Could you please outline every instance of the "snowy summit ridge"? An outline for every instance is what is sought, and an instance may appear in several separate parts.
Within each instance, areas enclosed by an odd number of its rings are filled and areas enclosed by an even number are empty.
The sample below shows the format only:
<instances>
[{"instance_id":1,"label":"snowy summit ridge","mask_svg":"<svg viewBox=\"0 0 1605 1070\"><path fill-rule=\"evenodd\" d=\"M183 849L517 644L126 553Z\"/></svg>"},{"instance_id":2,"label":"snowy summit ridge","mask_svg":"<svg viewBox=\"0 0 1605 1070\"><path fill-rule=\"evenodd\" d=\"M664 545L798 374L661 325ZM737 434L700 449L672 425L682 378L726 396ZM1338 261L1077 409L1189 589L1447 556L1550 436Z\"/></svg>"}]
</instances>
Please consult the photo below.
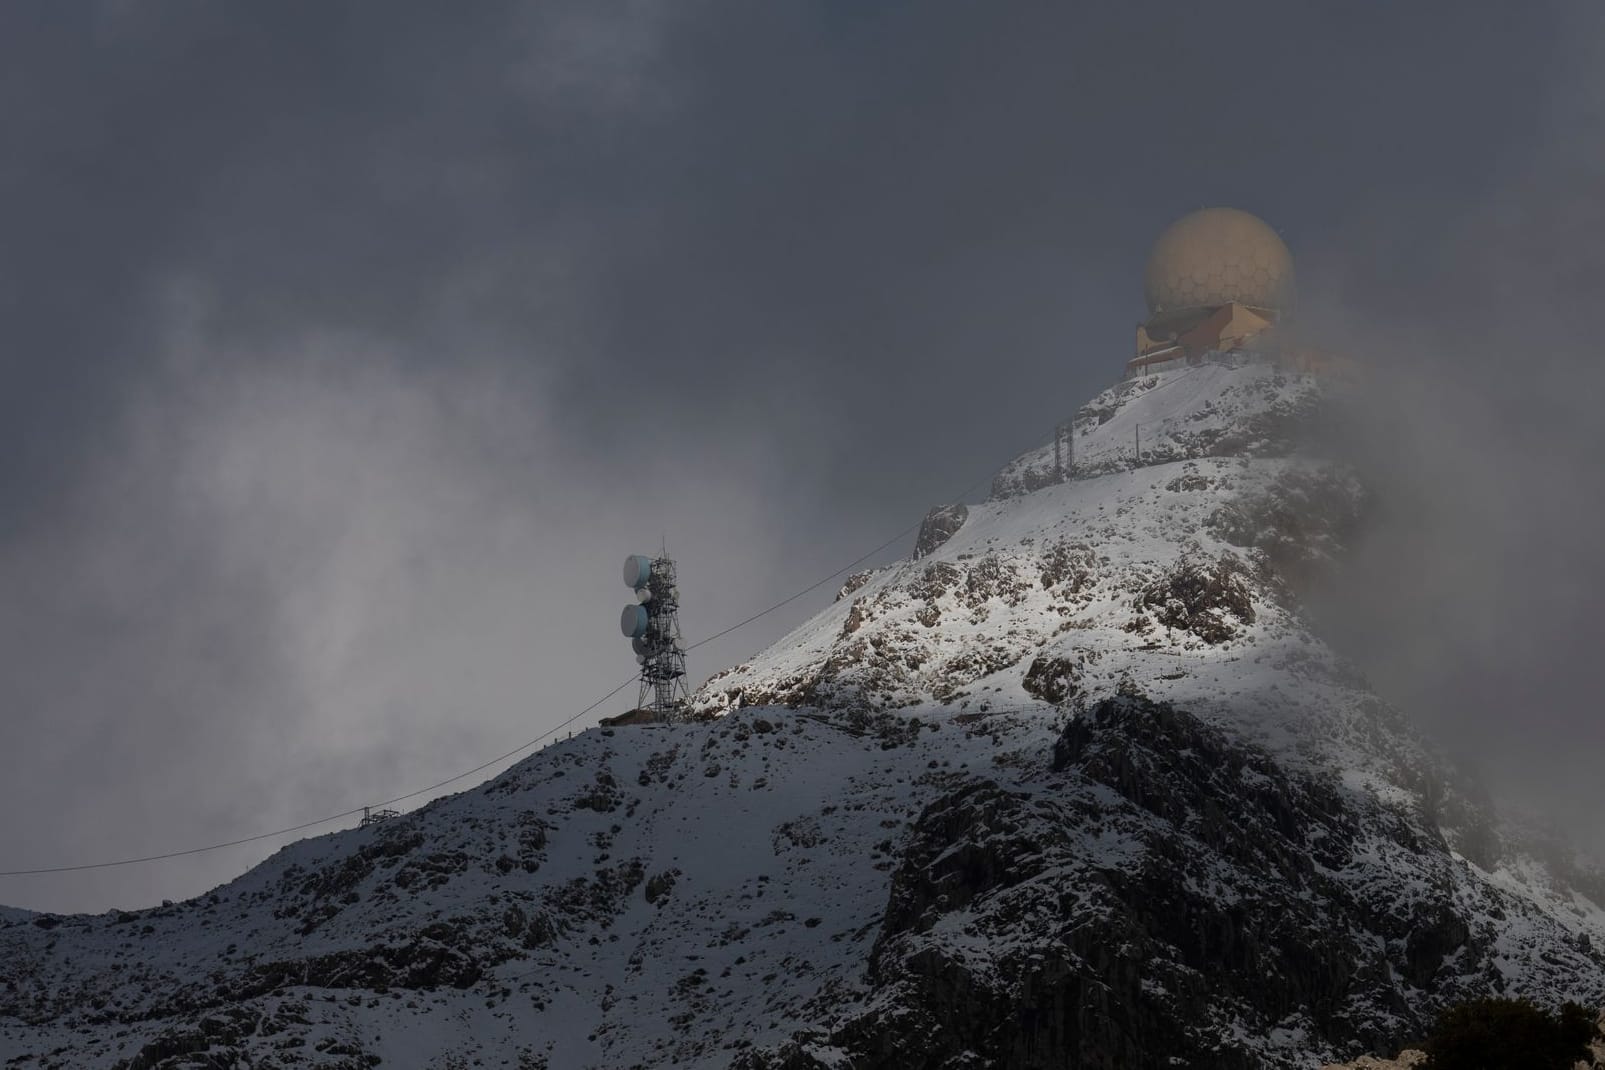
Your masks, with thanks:
<instances>
[{"instance_id":1,"label":"snowy summit ridge","mask_svg":"<svg viewBox=\"0 0 1605 1070\"><path fill-rule=\"evenodd\" d=\"M91 917L0 912L0 1060L21 1067L391 1066L855 1068L1064 1067L1305 1067L1400 1046L1446 1001L1495 992L1605 1003L1605 879L1557 845L1510 828L1308 629L1298 593L1330 575L1364 510L1363 489L1348 471L1300 447L1325 405L1321 382L1265 364L1201 364L1121 382L1076 414L1074 478L1060 480L1050 445L1000 471L988 502L944 511L927 528L918 557L851 579L836 602L757 658L713 677L693 698L704 723L593 730L534 755L487 784L386 823L295 843L235 882L184 904Z\"/></svg>"},{"instance_id":2,"label":"snowy summit ridge","mask_svg":"<svg viewBox=\"0 0 1605 1070\"><path fill-rule=\"evenodd\" d=\"M1287 585L1331 564L1360 507L1361 490L1351 476L1294 454L1297 429L1320 406L1320 385L1311 377L1282 375L1272 366L1206 364L1123 382L1080 409L1075 420L1075 478L1057 475L1052 445L1024 454L998 473L989 502L969 508L962 526L922 557L855 577L836 604L751 662L713 677L696 698L709 713L757 703L892 709L930 702L997 706L1063 702L1015 667L1053 662L1082 704L1113 695L1125 679L1152 697L1241 708L1229 695L1263 695L1271 651L1300 667L1281 676L1282 685L1299 687L1315 661L1329 675L1340 671L1300 622Z\"/></svg>"}]
</instances>

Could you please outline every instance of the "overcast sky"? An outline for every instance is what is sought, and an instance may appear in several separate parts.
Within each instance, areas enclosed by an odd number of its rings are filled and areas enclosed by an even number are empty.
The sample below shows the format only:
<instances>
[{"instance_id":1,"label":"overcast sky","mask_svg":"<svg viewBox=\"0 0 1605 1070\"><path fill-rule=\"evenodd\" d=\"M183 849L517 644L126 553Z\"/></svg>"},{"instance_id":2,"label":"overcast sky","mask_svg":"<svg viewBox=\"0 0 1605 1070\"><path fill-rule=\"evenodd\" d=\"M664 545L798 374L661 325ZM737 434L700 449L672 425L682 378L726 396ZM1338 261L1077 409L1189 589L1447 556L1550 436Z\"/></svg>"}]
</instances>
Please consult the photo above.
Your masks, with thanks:
<instances>
[{"instance_id":1,"label":"overcast sky","mask_svg":"<svg viewBox=\"0 0 1605 1070\"><path fill-rule=\"evenodd\" d=\"M1270 220L1294 250L1309 329L1400 372L1377 421L1388 512L1343 600L1326 608L1342 641L1415 719L1578 827L1605 807L1597 662L1602 592L1598 307L1605 273L1605 132L1598 5L761 3L36 3L0 5L0 870L74 863L189 847L357 807L461 771L556 724L634 670L616 627L622 556L667 545L681 560L687 637L702 637L832 571L1001 465L1118 375L1141 313L1141 263L1162 226L1194 207L1230 203ZM269 854L278 841L154 865L0 882L0 903L58 910L128 907L199 892ZM829 600L829 589L693 655L697 678L748 656Z\"/></svg>"}]
</instances>

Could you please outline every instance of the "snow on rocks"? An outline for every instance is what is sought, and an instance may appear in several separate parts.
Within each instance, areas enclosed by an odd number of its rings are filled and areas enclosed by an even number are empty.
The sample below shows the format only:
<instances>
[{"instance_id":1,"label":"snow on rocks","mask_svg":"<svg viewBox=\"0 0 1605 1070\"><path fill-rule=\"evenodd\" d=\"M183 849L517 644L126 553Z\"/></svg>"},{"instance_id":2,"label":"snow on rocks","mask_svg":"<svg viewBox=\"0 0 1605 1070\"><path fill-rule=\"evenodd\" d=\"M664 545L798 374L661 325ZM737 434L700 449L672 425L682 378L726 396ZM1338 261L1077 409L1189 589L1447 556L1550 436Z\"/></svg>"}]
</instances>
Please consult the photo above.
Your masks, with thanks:
<instances>
[{"instance_id":1,"label":"snow on rocks","mask_svg":"<svg viewBox=\"0 0 1605 1070\"><path fill-rule=\"evenodd\" d=\"M1022 473L1052 470L1052 449L1029 452L1005 468L998 481L1012 492L968 509L958 524L944 524L918 557L856 580L833 606L755 659L712 677L692 700L699 710L715 714L756 704L896 710L924 703L1001 705L1031 700L1023 682L1040 656L1079 666L1080 685L1089 700L1111 694L1128 678L1183 696L1190 680L1211 696L1230 684L1262 693L1268 654L1304 674L1341 675L1342 667L1308 635L1291 601L1306 578L1334 560L1355 521L1362 491L1341 469L1297 456L1293 417L1319 405L1317 381L1258 364L1239 368L1210 364L1127 381L1084 409L1078 422L1076 479L1019 492L1038 481ZM1118 450L1138 416L1157 430L1141 467ZM1235 442L1248 452L1219 454Z\"/></svg>"},{"instance_id":2,"label":"snow on rocks","mask_svg":"<svg viewBox=\"0 0 1605 1070\"><path fill-rule=\"evenodd\" d=\"M1125 471L1144 465L1210 457L1282 456L1291 452L1303 428L1323 402L1321 384L1311 376L1290 374L1271 364L1210 362L1121 381L1078 410L1072 422L1073 447L1062 456L1066 464L1073 457L1074 475L1086 476ZM1035 491L1058 481L1054 449L1051 445L1024 454L1009 464L993 479L992 498L1004 499Z\"/></svg>"}]
</instances>

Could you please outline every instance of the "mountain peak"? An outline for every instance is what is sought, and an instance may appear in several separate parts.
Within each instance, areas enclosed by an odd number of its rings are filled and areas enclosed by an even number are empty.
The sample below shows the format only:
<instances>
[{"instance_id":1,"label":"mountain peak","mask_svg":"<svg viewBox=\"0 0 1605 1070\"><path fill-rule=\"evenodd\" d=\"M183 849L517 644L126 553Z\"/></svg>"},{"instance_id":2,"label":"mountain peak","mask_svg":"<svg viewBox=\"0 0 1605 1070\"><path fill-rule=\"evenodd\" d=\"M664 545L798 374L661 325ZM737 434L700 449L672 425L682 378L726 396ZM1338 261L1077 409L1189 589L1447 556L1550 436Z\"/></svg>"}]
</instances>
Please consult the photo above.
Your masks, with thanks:
<instances>
[{"instance_id":1,"label":"mountain peak","mask_svg":"<svg viewBox=\"0 0 1605 1070\"><path fill-rule=\"evenodd\" d=\"M912 559L860 577L837 603L751 661L710 678L692 702L710 713L767 704L892 709L935 703L969 707L1030 704L1041 696L1027 681L1045 663L1068 665L1077 702L1097 702L1133 679L1182 701L1219 696L1223 671L1240 678L1279 662L1297 675L1341 673L1335 659L1308 635L1289 592L1335 559L1361 508L1362 490L1339 466L1299 454L1300 430L1324 397L1321 381L1264 364L1201 364L1124 381L1079 410L1073 423L1073 447L1045 445L1013 460L996 476L988 502L932 511Z\"/></svg>"}]
</instances>

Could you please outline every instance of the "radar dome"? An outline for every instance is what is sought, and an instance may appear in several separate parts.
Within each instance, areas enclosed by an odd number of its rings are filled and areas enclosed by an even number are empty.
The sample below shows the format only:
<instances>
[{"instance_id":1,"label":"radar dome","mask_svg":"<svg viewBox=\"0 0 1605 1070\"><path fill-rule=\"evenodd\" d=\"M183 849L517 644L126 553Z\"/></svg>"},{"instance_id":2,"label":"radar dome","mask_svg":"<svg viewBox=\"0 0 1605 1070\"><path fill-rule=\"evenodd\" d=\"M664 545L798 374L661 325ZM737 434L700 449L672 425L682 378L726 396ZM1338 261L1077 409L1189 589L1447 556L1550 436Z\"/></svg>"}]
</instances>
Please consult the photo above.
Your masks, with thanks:
<instances>
[{"instance_id":1,"label":"radar dome","mask_svg":"<svg viewBox=\"0 0 1605 1070\"><path fill-rule=\"evenodd\" d=\"M1145 271L1145 293L1150 312L1155 315L1192 309L1216 307L1232 302L1259 308L1285 310L1292 304L1294 281L1292 258L1285 244L1271 227L1253 214L1230 208L1206 208L1183 217L1166 229L1155 243Z\"/></svg>"}]
</instances>

